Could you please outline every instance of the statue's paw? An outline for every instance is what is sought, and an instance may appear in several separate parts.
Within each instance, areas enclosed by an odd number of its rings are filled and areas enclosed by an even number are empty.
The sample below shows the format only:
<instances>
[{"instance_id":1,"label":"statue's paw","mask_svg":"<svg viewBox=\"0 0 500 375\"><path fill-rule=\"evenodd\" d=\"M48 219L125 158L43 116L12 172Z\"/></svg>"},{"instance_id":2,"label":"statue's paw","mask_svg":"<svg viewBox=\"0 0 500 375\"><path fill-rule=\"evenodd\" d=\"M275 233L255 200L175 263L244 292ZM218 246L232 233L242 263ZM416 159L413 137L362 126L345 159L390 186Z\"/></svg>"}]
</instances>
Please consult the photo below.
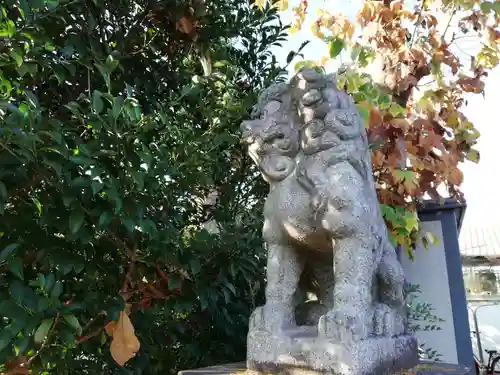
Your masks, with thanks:
<instances>
[{"instance_id":1,"label":"statue's paw","mask_svg":"<svg viewBox=\"0 0 500 375\"><path fill-rule=\"evenodd\" d=\"M346 308L344 309L335 309L320 317L318 324L318 335L337 341L345 343L362 340L368 337L368 328L363 318L363 314L354 309Z\"/></svg>"},{"instance_id":2,"label":"statue's paw","mask_svg":"<svg viewBox=\"0 0 500 375\"><path fill-rule=\"evenodd\" d=\"M405 322L404 321L401 312L397 309L393 308L383 303L377 305L374 312L374 334L380 336L394 337L404 333Z\"/></svg>"},{"instance_id":3,"label":"statue's paw","mask_svg":"<svg viewBox=\"0 0 500 375\"><path fill-rule=\"evenodd\" d=\"M289 328L295 324L293 310L286 308L282 305L266 304L266 305L256 308L251 315L249 324L251 330L264 330L270 332L277 332L285 330Z\"/></svg>"}]
</instances>

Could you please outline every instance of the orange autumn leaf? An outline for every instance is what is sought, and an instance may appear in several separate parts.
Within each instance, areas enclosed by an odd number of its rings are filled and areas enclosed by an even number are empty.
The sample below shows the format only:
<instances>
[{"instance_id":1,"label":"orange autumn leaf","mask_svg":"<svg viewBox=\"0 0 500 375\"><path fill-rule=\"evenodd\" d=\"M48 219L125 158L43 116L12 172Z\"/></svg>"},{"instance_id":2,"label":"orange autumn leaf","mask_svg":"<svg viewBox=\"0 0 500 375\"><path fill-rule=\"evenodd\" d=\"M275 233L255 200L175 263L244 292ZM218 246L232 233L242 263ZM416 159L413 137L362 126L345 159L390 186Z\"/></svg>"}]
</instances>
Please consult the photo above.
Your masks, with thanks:
<instances>
[{"instance_id":1,"label":"orange autumn leaf","mask_svg":"<svg viewBox=\"0 0 500 375\"><path fill-rule=\"evenodd\" d=\"M369 109L369 123L371 127L376 127L382 125L383 121L383 118L381 112L377 109L379 108L372 107L370 108Z\"/></svg>"},{"instance_id":2,"label":"orange autumn leaf","mask_svg":"<svg viewBox=\"0 0 500 375\"><path fill-rule=\"evenodd\" d=\"M110 321L104 328L107 334L112 337L116 329L117 323L116 321Z\"/></svg>"},{"instance_id":3,"label":"orange autumn leaf","mask_svg":"<svg viewBox=\"0 0 500 375\"><path fill-rule=\"evenodd\" d=\"M460 185L463 181L463 174L461 170L460 169L455 167L449 171L448 180L450 182L455 185Z\"/></svg>"},{"instance_id":4,"label":"orange autumn leaf","mask_svg":"<svg viewBox=\"0 0 500 375\"><path fill-rule=\"evenodd\" d=\"M137 352L140 348L140 343L134 332L134 328L127 314L121 311L113 333L113 339L110 347L110 351L113 358L121 367L129 360L134 357Z\"/></svg>"}]
</instances>

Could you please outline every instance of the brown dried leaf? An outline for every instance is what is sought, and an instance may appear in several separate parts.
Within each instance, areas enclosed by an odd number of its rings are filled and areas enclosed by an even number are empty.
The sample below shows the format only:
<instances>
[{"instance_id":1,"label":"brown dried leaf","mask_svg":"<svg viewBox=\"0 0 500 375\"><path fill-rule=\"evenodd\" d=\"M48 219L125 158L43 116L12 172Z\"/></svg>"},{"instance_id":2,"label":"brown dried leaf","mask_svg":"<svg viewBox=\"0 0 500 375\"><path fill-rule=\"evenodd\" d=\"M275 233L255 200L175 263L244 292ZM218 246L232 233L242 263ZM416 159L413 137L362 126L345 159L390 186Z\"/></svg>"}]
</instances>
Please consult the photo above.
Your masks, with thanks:
<instances>
[{"instance_id":1,"label":"brown dried leaf","mask_svg":"<svg viewBox=\"0 0 500 375\"><path fill-rule=\"evenodd\" d=\"M187 18L186 17L182 17L176 24L176 29L186 34L190 34L192 31L194 27L193 23Z\"/></svg>"},{"instance_id":2,"label":"brown dried leaf","mask_svg":"<svg viewBox=\"0 0 500 375\"><path fill-rule=\"evenodd\" d=\"M425 22L426 20L427 27L431 27L436 26L438 22L437 23L437 19L434 15L428 14L425 17Z\"/></svg>"},{"instance_id":3,"label":"brown dried leaf","mask_svg":"<svg viewBox=\"0 0 500 375\"><path fill-rule=\"evenodd\" d=\"M475 93L479 93L483 92L484 88L484 82L480 81L480 77L462 77L457 80L457 84L458 84L460 88L466 92Z\"/></svg>"},{"instance_id":4,"label":"brown dried leaf","mask_svg":"<svg viewBox=\"0 0 500 375\"><path fill-rule=\"evenodd\" d=\"M404 118L394 118L390 121L390 125L393 127L398 128L403 130L407 130L409 127L410 126L408 120Z\"/></svg>"},{"instance_id":5,"label":"brown dried leaf","mask_svg":"<svg viewBox=\"0 0 500 375\"><path fill-rule=\"evenodd\" d=\"M380 112L377 108L373 107L370 107L369 110L369 126L372 127L377 127L381 125L382 125L383 120L382 116Z\"/></svg>"},{"instance_id":6,"label":"brown dried leaf","mask_svg":"<svg viewBox=\"0 0 500 375\"><path fill-rule=\"evenodd\" d=\"M416 13L405 9L398 12L398 17L401 19L405 19L411 21L413 21L417 19L418 17L418 12L416 15Z\"/></svg>"},{"instance_id":7,"label":"brown dried leaf","mask_svg":"<svg viewBox=\"0 0 500 375\"><path fill-rule=\"evenodd\" d=\"M454 167L449 169L448 178L448 180L451 184L456 185L460 185L463 181L463 174L461 170L458 167Z\"/></svg>"},{"instance_id":8,"label":"brown dried leaf","mask_svg":"<svg viewBox=\"0 0 500 375\"><path fill-rule=\"evenodd\" d=\"M110 351L113 358L121 367L129 360L134 357L137 352L140 348L140 343L135 335L133 326L129 318L126 313L122 311L120 313L116 328L113 333L113 339L110 347Z\"/></svg>"},{"instance_id":9,"label":"brown dried leaf","mask_svg":"<svg viewBox=\"0 0 500 375\"><path fill-rule=\"evenodd\" d=\"M393 20L395 16L395 15L391 9L385 7L378 13L379 21L383 24L387 24Z\"/></svg>"},{"instance_id":10,"label":"brown dried leaf","mask_svg":"<svg viewBox=\"0 0 500 375\"><path fill-rule=\"evenodd\" d=\"M486 37L490 45L500 44L500 31L495 30L493 27L487 27L486 32Z\"/></svg>"},{"instance_id":11,"label":"brown dried leaf","mask_svg":"<svg viewBox=\"0 0 500 375\"><path fill-rule=\"evenodd\" d=\"M383 3L379 1L366 1L361 9L357 14L356 18L358 23L362 26L366 26L369 23L375 20L384 7Z\"/></svg>"},{"instance_id":12,"label":"brown dried leaf","mask_svg":"<svg viewBox=\"0 0 500 375\"><path fill-rule=\"evenodd\" d=\"M30 373L28 364L29 359L27 356L23 356L10 361L6 361L5 365L7 372L3 375L27 375Z\"/></svg>"}]
</instances>

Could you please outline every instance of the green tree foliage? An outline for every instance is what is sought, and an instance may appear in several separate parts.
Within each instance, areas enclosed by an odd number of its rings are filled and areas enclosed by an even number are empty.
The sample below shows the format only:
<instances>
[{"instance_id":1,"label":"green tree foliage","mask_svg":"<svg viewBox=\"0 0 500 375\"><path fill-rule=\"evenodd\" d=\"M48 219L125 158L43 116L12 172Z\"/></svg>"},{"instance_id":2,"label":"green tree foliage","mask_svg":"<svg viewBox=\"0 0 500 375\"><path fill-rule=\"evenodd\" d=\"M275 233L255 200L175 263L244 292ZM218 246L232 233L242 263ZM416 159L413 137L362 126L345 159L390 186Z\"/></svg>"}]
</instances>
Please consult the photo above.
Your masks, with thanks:
<instances>
[{"instance_id":1,"label":"green tree foliage","mask_svg":"<svg viewBox=\"0 0 500 375\"><path fill-rule=\"evenodd\" d=\"M286 28L280 24L274 8L255 8L248 2L238 0L192 1L130 0L4 0L0 13L0 324L0 372L43 374L166 374L189 368L244 357L248 314L261 297L263 257L260 238L260 199L267 190L245 159L236 133L241 120L246 117L260 90L282 74L269 50L285 38ZM123 310L129 313L141 346L136 356L121 368L110 358L110 338L106 331Z\"/></svg>"}]
</instances>

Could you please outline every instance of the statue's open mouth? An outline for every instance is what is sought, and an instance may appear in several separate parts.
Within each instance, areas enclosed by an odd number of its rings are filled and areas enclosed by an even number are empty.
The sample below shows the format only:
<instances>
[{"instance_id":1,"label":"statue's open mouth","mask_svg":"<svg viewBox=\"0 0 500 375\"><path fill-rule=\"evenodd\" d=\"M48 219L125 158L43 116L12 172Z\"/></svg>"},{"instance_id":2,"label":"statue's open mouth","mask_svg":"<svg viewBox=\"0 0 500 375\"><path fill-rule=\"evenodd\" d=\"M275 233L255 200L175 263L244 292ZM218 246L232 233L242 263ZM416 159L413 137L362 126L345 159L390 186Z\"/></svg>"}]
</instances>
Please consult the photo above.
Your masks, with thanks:
<instances>
[{"instance_id":1,"label":"statue's open mouth","mask_svg":"<svg viewBox=\"0 0 500 375\"><path fill-rule=\"evenodd\" d=\"M253 161L254 161L258 166L261 161L261 148L262 146L258 139L251 137L252 138L247 141L248 146L247 150L248 154Z\"/></svg>"}]
</instances>

